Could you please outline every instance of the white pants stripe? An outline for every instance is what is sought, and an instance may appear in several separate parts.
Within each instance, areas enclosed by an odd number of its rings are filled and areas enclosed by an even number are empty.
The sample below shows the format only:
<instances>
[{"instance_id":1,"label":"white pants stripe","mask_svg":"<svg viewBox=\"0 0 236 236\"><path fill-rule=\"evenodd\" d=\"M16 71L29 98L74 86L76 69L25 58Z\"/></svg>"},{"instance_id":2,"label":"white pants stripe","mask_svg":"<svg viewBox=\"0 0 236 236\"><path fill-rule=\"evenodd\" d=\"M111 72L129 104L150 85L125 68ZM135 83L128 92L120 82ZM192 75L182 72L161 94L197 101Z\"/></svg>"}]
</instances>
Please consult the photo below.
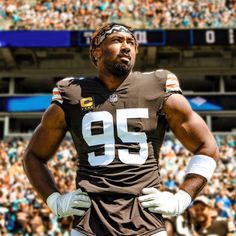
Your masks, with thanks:
<instances>
[{"instance_id":1,"label":"white pants stripe","mask_svg":"<svg viewBox=\"0 0 236 236\"><path fill-rule=\"evenodd\" d=\"M73 229L72 228L71 235L72 236L87 236L82 233ZM167 236L167 235L166 231L161 231L161 232L153 234L152 236Z\"/></svg>"}]
</instances>

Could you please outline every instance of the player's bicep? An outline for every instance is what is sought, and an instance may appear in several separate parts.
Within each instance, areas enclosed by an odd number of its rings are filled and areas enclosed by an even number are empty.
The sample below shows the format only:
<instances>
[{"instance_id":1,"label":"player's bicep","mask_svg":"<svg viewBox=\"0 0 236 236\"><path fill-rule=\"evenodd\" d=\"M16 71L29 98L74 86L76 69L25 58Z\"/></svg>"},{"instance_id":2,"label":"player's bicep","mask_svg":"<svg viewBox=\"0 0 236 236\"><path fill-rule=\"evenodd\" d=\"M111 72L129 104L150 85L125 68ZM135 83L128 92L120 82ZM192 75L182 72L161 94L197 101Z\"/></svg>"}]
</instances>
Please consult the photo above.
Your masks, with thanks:
<instances>
[{"instance_id":1,"label":"player's bicep","mask_svg":"<svg viewBox=\"0 0 236 236\"><path fill-rule=\"evenodd\" d=\"M211 156L214 156L217 148L213 137L206 124L202 118L196 113L192 109L185 97L178 94L174 94L169 97L164 106L164 110L166 114L166 118L170 128L175 135L181 142L186 148L195 154L203 154Z\"/></svg>"},{"instance_id":2,"label":"player's bicep","mask_svg":"<svg viewBox=\"0 0 236 236\"><path fill-rule=\"evenodd\" d=\"M55 153L65 135L67 128L65 120L64 111L60 107L55 104L52 104L45 112L42 118L40 123L34 132L26 150L26 153L33 155L45 162L51 158Z\"/></svg>"}]
</instances>

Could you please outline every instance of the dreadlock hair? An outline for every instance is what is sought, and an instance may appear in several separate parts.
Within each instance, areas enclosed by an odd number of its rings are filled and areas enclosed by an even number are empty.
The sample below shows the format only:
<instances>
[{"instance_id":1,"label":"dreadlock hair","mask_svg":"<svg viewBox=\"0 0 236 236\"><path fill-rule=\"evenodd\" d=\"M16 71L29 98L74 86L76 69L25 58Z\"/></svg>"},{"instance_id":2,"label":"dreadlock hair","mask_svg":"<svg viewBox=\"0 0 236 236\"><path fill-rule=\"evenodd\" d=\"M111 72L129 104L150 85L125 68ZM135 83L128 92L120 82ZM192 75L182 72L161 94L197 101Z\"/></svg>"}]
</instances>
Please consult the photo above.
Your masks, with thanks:
<instances>
[{"instance_id":1,"label":"dreadlock hair","mask_svg":"<svg viewBox=\"0 0 236 236\"><path fill-rule=\"evenodd\" d=\"M93 34L91 38L89 54L90 54L90 58L92 62L95 67L97 66L97 61L93 54L94 54L95 49L100 46L101 43L99 39L100 39L101 35L103 35L105 32L110 30L113 26L117 25L122 26L128 29L132 35L135 40L135 45L137 49L138 44L137 40L133 34L133 29L129 26L123 24L117 23L109 23L103 26L102 26L96 30Z\"/></svg>"}]
</instances>

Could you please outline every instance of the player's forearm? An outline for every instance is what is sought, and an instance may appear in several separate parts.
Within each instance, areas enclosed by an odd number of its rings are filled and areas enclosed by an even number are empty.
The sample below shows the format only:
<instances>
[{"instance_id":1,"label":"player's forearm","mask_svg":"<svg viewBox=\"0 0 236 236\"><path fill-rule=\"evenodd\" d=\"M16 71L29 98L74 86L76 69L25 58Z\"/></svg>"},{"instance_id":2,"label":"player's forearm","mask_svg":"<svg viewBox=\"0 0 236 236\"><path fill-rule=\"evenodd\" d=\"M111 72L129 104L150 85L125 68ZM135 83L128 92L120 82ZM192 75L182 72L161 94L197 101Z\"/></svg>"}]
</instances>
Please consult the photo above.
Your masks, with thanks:
<instances>
[{"instance_id":1,"label":"player's forearm","mask_svg":"<svg viewBox=\"0 0 236 236\"><path fill-rule=\"evenodd\" d=\"M191 197L193 199L198 195L207 183L207 179L202 176L195 174L187 174L183 183L181 184L180 189L181 189L187 192Z\"/></svg>"},{"instance_id":2,"label":"player's forearm","mask_svg":"<svg viewBox=\"0 0 236 236\"><path fill-rule=\"evenodd\" d=\"M46 164L44 163L32 153L30 151L26 151L23 161L23 164L25 172L30 182L35 189L43 200L46 202L47 197L54 192L59 192L54 180Z\"/></svg>"}]
</instances>

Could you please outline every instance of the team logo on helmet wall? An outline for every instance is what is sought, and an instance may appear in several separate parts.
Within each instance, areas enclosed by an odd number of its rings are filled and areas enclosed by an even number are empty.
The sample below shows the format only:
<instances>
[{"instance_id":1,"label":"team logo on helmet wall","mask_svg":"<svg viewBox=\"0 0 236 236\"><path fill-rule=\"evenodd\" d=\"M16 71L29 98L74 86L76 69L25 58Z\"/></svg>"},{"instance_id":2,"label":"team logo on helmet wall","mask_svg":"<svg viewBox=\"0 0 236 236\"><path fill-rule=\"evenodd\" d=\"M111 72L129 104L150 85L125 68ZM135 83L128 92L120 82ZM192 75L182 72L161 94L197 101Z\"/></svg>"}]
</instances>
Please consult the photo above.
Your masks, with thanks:
<instances>
[{"instance_id":1,"label":"team logo on helmet wall","mask_svg":"<svg viewBox=\"0 0 236 236\"><path fill-rule=\"evenodd\" d=\"M84 111L86 110L90 110L94 109L94 102L93 97L85 97L87 98L82 98L80 101L80 105L82 110Z\"/></svg>"}]
</instances>

